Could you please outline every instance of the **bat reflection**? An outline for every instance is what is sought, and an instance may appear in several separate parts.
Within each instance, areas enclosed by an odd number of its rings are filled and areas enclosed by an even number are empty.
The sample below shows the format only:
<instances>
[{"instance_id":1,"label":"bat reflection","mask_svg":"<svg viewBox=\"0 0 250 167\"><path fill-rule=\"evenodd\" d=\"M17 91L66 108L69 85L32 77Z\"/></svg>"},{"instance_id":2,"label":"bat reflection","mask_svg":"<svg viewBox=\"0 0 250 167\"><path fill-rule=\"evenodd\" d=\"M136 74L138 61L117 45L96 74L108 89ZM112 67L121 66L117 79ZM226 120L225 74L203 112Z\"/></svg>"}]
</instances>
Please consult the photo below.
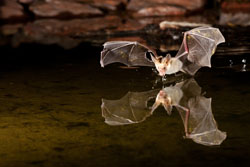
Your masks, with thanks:
<instances>
[{"instance_id":1,"label":"bat reflection","mask_svg":"<svg viewBox=\"0 0 250 167\"><path fill-rule=\"evenodd\" d=\"M195 142L199 144L210 146L215 145L220 145L226 138L226 133L219 130L216 122L213 116L212 112L211 103L212 99L204 97L202 93L201 88L194 79L189 79L171 86L161 89L152 90L144 92L128 92L125 96L120 99L116 100L110 100L102 99L102 103L101 107L102 111L102 115L105 119L106 124L115 126L120 125L124 125L138 123L145 121L147 117L151 116L155 110L158 106L162 105L170 116L173 107L175 107L179 113L183 121L185 132L185 138L191 139ZM150 103L155 100L154 104Z\"/></svg>"},{"instance_id":2,"label":"bat reflection","mask_svg":"<svg viewBox=\"0 0 250 167\"><path fill-rule=\"evenodd\" d=\"M101 104L102 111L102 115L105 119L105 123L109 124L110 125L123 125L137 123L144 121L146 118L152 114L152 112L149 106L148 107L148 102L150 99L154 99L157 94L160 90L149 90L151 91L143 92L128 92L125 96L118 100L110 100L102 99L102 106Z\"/></svg>"}]
</instances>

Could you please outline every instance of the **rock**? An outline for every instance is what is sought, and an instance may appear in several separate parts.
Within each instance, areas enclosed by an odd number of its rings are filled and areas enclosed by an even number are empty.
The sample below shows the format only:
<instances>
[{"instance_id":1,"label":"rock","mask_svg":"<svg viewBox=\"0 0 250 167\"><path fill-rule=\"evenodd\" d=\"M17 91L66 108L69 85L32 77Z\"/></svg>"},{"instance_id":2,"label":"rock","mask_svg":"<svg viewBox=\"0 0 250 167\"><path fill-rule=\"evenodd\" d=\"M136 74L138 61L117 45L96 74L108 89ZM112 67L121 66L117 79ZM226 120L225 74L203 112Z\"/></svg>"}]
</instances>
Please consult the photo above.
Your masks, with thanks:
<instances>
[{"instance_id":1,"label":"rock","mask_svg":"<svg viewBox=\"0 0 250 167\"><path fill-rule=\"evenodd\" d=\"M0 19L4 19L17 18L21 18L25 17L22 6L15 1L17 0L4 0L3 3L5 5L1 6L0 7Z\"/></svg>"},{"instance_id":2,"label":"rock","mask_svg":"<svg viewBox=\"0 0 250 167\"><path fill-rule=\"evenodd\" d=\"M34 2L36 0L18 0L19 3L24 4L30 4Z\"/></svg>"},{"instance_id":3,"label":"rock","mask_svg":"<svg viewBox=\"0 0 250 167\"><path fill-rule=\"evenodd\" d=\"M219 24L224 25L235 26L233 25L249 26L250 26L250 14L248 13L226 13L222 12L220 15Z\"/></svg>"},{"instance_id":4,"label":"rock","mask_svg":"<svg viewBox=\"0 0 250 167\"><path fill-rule=\"evenodd\" d=\"M99 18L80 19L64 20L48 19L38 20L33 23L29 24L25 27L25 30L30 33L37 33L37 31L41 31L38 33L48 34L65 35L63 36L70 35L74 35L78 33L89 33L93 31L98 31L112 27L117 27L119 24L120 20L118 17L108 16L103 18Z\"/></svg>"},{"instance_id":5,"label":"rock","mask_svg":"<svg viewBox=\"0 0 250 167\"><path fill-rule=\"evenodd\" d=\"M21 28L22 30L23 24L8 24L1 26L0 29L1 34L5 36L13 35L17 33L18 33L18 32Z\"/></svg>"},{"instance_id":6,"label":"rock","mask_svg":"<svg viewBox=\"0 0 250 167\"><path fill-rule=\"evenodd\" d=\"M55 17L59 16L63 14L67 14L75 16L81 16L98 15L102 15L103 13L98 9L94 8L87 4L80 4L80 3L64 1L55 0L53 1L48 1L47 3L43 3L39 2L35 3L30 6L30 10L37 16L42 17Z\"/></svg>"},{"instance_id":7,"label":"rock","mask_svg":"<svg viewBox=\"0 0 250 167\"><path fill-rule=\"evenodd\" d=\"M127 0L93 0L93 6L103 9L114 11L114 10L118 10L120 6L126 6L127 2Z\"/></svg>"},{"instance_id":8,"label":"rock","mask_svg":"<svg viewBox=\"0 0 250 167\"><path fill-rule=\"evenodd\" d=\"M233 13L238 12L250 13L250 2L241 2L227 1L223 1L222 5L221 3L221 8L223 12Z\"/></svg>"},{"instance_id":9,"label":"rock","mask_svg":"<svg viewBox=\"0 0 250 167\"><path fill-rule=\"evenodd\" d=\"M184 15L186 13L186 9L178 7L170 6L156 6L158 7L153 7L143 8L139 10L136 14L136 16L162 16L179 15Z\"/></svg>"},{"instance_id":10,"label":"rock","mask_svg":"<svg viewBox=\"0 0 250 167\"><path fill-rule=\"evenodd\" d=\"M138 11L144 8L161 7L166 7L170 6L181 7L185 9L190 10L192 11L197 10L201 8L205 5L206 1L207 0L195 0L189 1L181 0L175 1L177 0L143 0L145 1L137 0L130 0L129 5L128 3L128 8L129 10L133 10Z\"/></svg>"},{"instance_id":11,"label":"rock","mask_svg":"<svg viewBox=\"0 0 250 167\"><path fill-rule=\"evenodd\" d=\"M93 36L102 36L103 34L107 35L109 32L109 30L116 29L121 23L120 17L110 16L104 17L85 19L60 20L52 19L43 19L32 22L27 24L22 27L17 27L20 29L18 32L14 26L13 31L8 30L8 25L6 28L2 27L2 32L6 35L13 35L12 46L16 47L23 43L37 43L49 45L56 44L66 49L74 48L74 47L78 46L81 42L86 41L89 35L93 42Z\"/></svg>"},{"instance_id":12,"label":"rock","mask_svg":"<svg viewBox=\"0 0 250 167\"><path fill-rule=\"evenodd\" d=\"M168 21L164 21L159 24L161 30L164 30L168 28L172 28L187 27L193 27L191 28L195 27L206 26L211 26L211 24L198 23L182 22Z\"/></svg>"}]
</instances>

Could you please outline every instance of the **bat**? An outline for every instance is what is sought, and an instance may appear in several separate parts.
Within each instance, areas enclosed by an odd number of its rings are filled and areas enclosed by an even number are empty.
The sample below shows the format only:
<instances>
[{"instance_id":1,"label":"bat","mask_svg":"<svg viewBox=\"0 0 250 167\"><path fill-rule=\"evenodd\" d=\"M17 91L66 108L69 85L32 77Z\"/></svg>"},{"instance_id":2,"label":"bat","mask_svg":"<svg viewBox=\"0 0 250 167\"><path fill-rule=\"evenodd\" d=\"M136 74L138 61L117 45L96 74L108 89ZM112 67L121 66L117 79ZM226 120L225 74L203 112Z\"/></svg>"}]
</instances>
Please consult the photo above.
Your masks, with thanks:
<instances>
[{"instance_id":1,"label":"bat","mask_svg":"<svg viewBox=\"0 0 250 167\"><path fill-rule=\"evenodd\" d=\"M104 43L104 48L101 54L100 63L102 67L112 63L119 62L124 64L128 66L151 66L156 68L160 76L168 75L176 73L181 71L190 75L194 75L200 68L204 66L211 67L211 57L215 52L217 45L226 41L218 28L208 27L198 27L184 33L183 41L178 52L175 57L171 57L169 53L165 57L157 55L155 51L154 51L148 47L137 42L125 41L113 41ZM148 52L151 56L151 60L146 57Z\"/></svg>"},{"instance_id":2,"label":"bat","mask_svg":"<svg viewBox=\"0 0 250 167\"><path fill-rule=\"evenodd\" d=\"M102 99L102 103L101 107L102 111L102 115L105 119L105 123L109 125L124 125L128 124L139 123L143 121L149 116L152 114L150 107L149 105L148 107L148 101L155 98L159 90L149 90L151 91L141 92L128 92L125 96L120 99L116 100L110 100Z\"/></svg>"}]
</instances>

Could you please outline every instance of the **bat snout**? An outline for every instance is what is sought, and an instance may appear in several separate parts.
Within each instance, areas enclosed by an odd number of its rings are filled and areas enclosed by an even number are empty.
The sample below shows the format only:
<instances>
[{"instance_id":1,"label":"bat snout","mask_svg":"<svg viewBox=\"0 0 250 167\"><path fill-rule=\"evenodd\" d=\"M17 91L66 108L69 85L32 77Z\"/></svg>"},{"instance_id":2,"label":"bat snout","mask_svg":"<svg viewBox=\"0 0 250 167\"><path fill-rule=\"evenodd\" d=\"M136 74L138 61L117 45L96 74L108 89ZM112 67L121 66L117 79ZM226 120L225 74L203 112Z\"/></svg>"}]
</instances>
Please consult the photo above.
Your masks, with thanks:
<instances>
[{"instance_id":1,"label":"bat snout","mask_svg":"<svg viewBox=\"0 0 250 167\"><path fill-rule=\"evenodd\" d=\"M161 69L159 70L158 71L160 76L164 76L166 74L166 70L162 69Z\"/></svg>"}]
</instances>

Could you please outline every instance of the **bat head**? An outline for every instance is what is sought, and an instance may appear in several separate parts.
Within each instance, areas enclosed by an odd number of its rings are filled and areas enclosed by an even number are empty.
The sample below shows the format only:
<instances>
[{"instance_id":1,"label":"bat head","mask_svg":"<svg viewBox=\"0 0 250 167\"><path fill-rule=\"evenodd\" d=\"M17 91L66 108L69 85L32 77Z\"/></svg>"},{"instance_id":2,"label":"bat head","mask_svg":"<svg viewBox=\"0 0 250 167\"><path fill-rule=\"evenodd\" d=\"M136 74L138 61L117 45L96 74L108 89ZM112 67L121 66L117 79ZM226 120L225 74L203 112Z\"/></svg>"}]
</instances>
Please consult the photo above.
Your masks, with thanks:
<instances>
[{"instance_id":1,"label":"bat head","mask_svg":"<svg viewBox=\"0 0 250 167\"><path fill-rule=\"evenodd\" d=\"M151 55L151 58L154 63L156 68L159 73L160 76L164 76L166 73L168 69L168 67L170 64L171 55L169 54L167 54L166 57L158 56L155 57Z\"/></svg>"},{"instance_id":2,"label":"bat head","mask_svg":"<svg viewBox=\"0 0 250 167\"><path fill-rule=\"evenodd\" d=\"M163 90L161 90L158 94L156 98L155 102L152 107L152 113L159 105L163 105L163 106L169 115L171 114L172 108L172 101L170 97L168 96L167 92L166 92Z\"/></svg>"}]
</instances>

